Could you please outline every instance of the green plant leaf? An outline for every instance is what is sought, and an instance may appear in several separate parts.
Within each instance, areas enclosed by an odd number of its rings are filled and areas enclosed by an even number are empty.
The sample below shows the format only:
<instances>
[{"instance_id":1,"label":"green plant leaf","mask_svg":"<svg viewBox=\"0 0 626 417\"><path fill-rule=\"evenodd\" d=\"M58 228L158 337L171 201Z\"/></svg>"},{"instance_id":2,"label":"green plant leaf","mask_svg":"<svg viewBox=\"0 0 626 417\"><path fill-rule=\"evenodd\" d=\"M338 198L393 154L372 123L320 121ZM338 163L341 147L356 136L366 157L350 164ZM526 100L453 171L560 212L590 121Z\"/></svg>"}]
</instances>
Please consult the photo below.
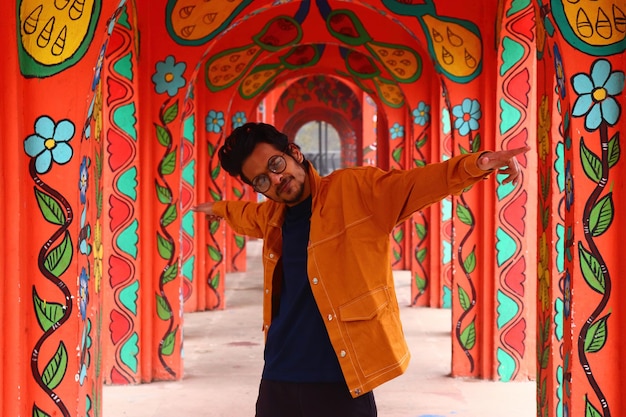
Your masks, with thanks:
<instances>
[{"instance_id":1,"label":"green plant leaf","mask_svg":"<svg viewBox=\"0 0 626 417\"><path fill-rule=\"evenodd\" d=\"M216 289L219 288L220 278L220 274L218 271L217 274L210 280L210 284L212 288Z\"/></svg>"},{"instance_id":2,"label":"green plant leaf","mask_svg":"<svg viewBox=\"0 0 626 417\"><path fill-rule=\"evenodd\" d=\"M68 362L68 356L66 348L62 340L54 356L50 360L44 369L42 376L43 383L51 390L55 389L62 381L66 373Z\"/></svg>"},{"instance_id":3,"label":"green plant leaf","mask_svg":"<svg viewBox=\"0 0 626 417\"><path fill-rule=\"evenodd\" d=\"M73 256L73 251L71 237L68 231L66 231L64 238L60 244L52 249L46 256L44 262L45 268L52 274L57 277L61 276L66 271L70 264Z\"/></svg>"},{"instance_id":4,"label":"green plant leaf","mask_svg":"<svg viewBox=\"0 0 626 417\"><path fill-rule=\"evenodd\" d=\"M590 213L589 222L589 228L592 236L596 237L601 235L609 228L614 216L614 207L612 199L612 192L610 192L603 197L595 204Z\"/></svg>"},{"instance_id":5,"label":"green plant leaf","mask_svg":"<svg viewBox=\"0 0 626 417\"><path fill-rule=\"evenodd\" d=\"M416 258L417 260L420 264L423 263L426 257L427 253L427 248L423 248L419 250L418 250L416 254Z\"/></svg>"},{"instance_id":6,"label":"green plant leaf","mask_svg":"<svg viewBox=\"0 0 626 417\"><path fill-rule=\"evenodd\" d=\"M586 250L580 241L579 242L578 247L579 251L580 265L583 276L588 285L597 292L601 294L605 294L605 283L604 276L601 270L600 264L593 254Z\"/></svg>"},{"instance_id":7,"label":"green plant leaf","mask_svg":"<svg viewBox=\"0 0 626 417\"><path fill-rule=\"evenodd\" d=\"M470 274L475 270L476 264L475 248L473 248L469 255L467 257L463 262L464 268L467 273Z\"/></svg>"},{"instance_id":8,"label":"green plant leaf","mask_svg":"<svg viewBox=\"0 0 626 417\"><path fill-rule=\"evenodd\" d=\"M232 191L234 196L238 199L242 197L243 196L243 192L238 188L236 187L232 187Z\"/></svg>"},{"instance_id":9,"label":"green plant leaf","mask_svg":"<svg viewBox=\"0 0 626 417\"><path fill-rule=\"evenodd\" d=\"M64 316L64 306L58 303L50 303L41 299L38 295L35 287L33 285L33 294L32 294L35 311L38 322L43 331L46 332Z\"/></svg>"},{"instance_id":10,"label":"green plant leaf","mask_svg":"<svg viewBox=\"0 0 626 417\"><path fill-rule=\"evenodd\" d=\"M420 159L415 159L414 157L413 162L414 160L414 166L417 167L422 167L426 165L426 162Z\"/></svg>"},{"instance_id":11,"label":"green plant leaf","mask_svg":"<svg viewBox=\"0 0 626 417\"><path fill-rule=\"evenodd\" d=\"M471 350L474 346L476 341L476 337L475 320L471 320L473 321L461 332L460 338L460 342L463 348L467 350Z\"/></svg>"},{"instance_id":12,"label":"green plant leaf","mask_svg":"<svg viewBox=\"0 0 626 417\"><path fill-rule=\"evenodd\" d=\"M33 405L33 411L32 416L35 417L51 417L51 416L40 409L35 405Z\"/></svg>"},{"instance_id":13,"label":"green plant leaf","mask_svg":"<svg viewBox=\"0 0 626 417\"><path fill-rule=\"evenodd\" d=\"M155 294L156 296L156 308L158 317L162 320L166 321L171 319L172 315L171 309L170 309L165 298L159 294Z\"/></svg>"},{"instance_id":14,"label":"green plant leaf","mask_svg":"<svg viewBox=\"0 0 626 417\"><path fill-rule=\"evenodd\" d=\"M178 114L178 100L171 105L171 106L167 108L163 115L163 123L168 124L175 120Z\"/></svg>"},{"instance_id":15,"label":"green plant leaf","mask_svg":"<svg viewBox=\"0 0 626 417\"><path fill-rule=\"evenodd\" d=\"M172 194L169 188L162 186L155 180L155 185L157 197L159 201L163 204L170 204L172 201Z\"/></svg>"},{"instance_id":16,"label":"green plant leaf","mask_svg":"<svg viewBox=\"0 0 626 417\"><path fill-rule=\"evenodd\" d=\"M619 160L621 151L620 146L619 139L619 135L617 132L611 139L608 144L608 158L609 168L613 167Z\"/></svg>"},{"instance_id":17,"label":"green plant leaf","mask_svg":"<svg viewBox=\"0 0 626 417\"><path fill-rule=\"evenodd\" d=\"M459 143L459 149L461 154L466 154L471 153L468 150L461 145Z\"/></svg>"},{"instance_id":18,"label":"green plant leaf","mask_svg":"<svg viewBox=\"0 0 626 417\"><path fill-rule=\"evenodd\" d=\"M398 243L402 241L403 237L403 230L401 229L397 229L393 236L394 241Z\"/></svg>"},{"instance_id":19,"label":"green plant leaf","mask_svg":"<svg viewBox=\"0 0 626 417\"><path fill-rule=\"evenodd\" d=\"M456 205L456 210L457 218L463 223L470 226L473 224L473 220L472 215L468 208L467 208L463 205L459 203L457 204Z\"/></svg>"},{"instance_id":20,"label":"green plant leaf","mask_svg":"<svg viewBox=\"0 0 626 417\"><path fill-rule=\"evenodd\" d=\"M478 132L474 138L471 144L471 148L473 153L474 153L478 152L480 148L481 142L480 134Z\"/></svg>"},{"instance_id":21,"label":"green plant leaf","mask_svg":"<svg viewBox=\"0 0 626 417\"><path fill-rule=\"evenodd\" d=\"M399 148L394 149L392 153L392 157L395 162L398 163L400 162L402 156L403 150L403 148L401 147L397 147Z\"/></svg>"},{"instance_id":22,"label":"green plant leaf","mask_svg":"<svg viewBox=\"0 0 626 417\"><path fill-rule=\"evenodd\" d=\"M177 219L177 209L176 205L172 204L167 208L161 219L161 223L163 227L166 227L172 223Z\"/></svg>"},{"instance_id":23,"label":"green plant leaf","mask_svg":"<svg viewBox=\"0 0 626 417\"><path fill-rule=\"evenodd\" d=\"M207 146L208 153L211 158L214 155L215 151L215 147L212 143L208 143Z\"/></svg>"},{"instance_id":24,"label":"green plant leaf","mask_svg":"<svg viewBox=\"0 0 626 417\"><path fill-rule=\"evenodd\" d=\"M470 298L468 294L464 289L464 288L459 285L457 285L458 290L459 302L464 311L466 311L470 308L471 304L471 302Z\"/></svg>"},{"instance_id":25,"label":"green plant leaf","mask_svg":"<svg viewBox=\"0 0 626 417\"><path fill-rule=\"evenodd\" d=\"M155 123L156 133L157 139L160 144L165 147L169 146L171 143L171 136L168 130L161 126Z\"/></svg>"},{"instance_id":26,"label":"green plant leaf","mask_svg":"<svg viewBox=\"0 0 626 417\"><path fill-rule=\"evenodd\" d=\"M167 334L162 343L161 348L161 352L162 354L167 356L172 355L173 352L175 347L176 335L178 329L178 325L174 330Z\"/></svg>"},{"instance_id":27,"label":"green plant leaf","mask_svg":"<svg viewBox=\"0 0 626 417\"><path fill-rule=\"evenodd\" d=\"M586 335L585 340L585 352L590 353L594 353L600 351L604 346L606 342L608 335L608 326L607 321L610 314L608 314L603 317L599 319L591 325Z\"/></svg>"},{"instance_id":28,"label":"green plant leaf","mask_svg":"<svg viewBox=\"0 0 626 417\"><path fill-rule=\"evenodd\" d=\"M211 259L215 262L219 262L222 260L222 256L218 249L210 245L208 245L208 251Z\"/></svg>"},{"instance_id":29,"label":"green plant leaf","mask_svg":"<svg viewBox=\"0 0 626 417\"><path fill-rule=\"evenodd\" d=\"M394 261L397 261L401 259L401 253L398 251L394 249L392 252L393 252Z\"/></svg>"},{"instance_id":30,"label":"green plant leaf","mask_svg":"<svg viewBox=\"0 0 626 417\"><path fill-rule=\"evenodd\" d=\"M212 197L213 201L221 201L222 199L221 195L217 193L217 192L212 189L209 190L209 191Z\"/></svg>"},{"instance_id":31,"label":"green plant leaf","mask_svg":"<svg viewBox=\"0 0 626 417\"><path fill-rule=\"evenodd\" d=\"M157 246L158 252L163 259L170 260L172 257L174 246L171 242L164 238L161 234L157 232Z\"/></svg>"},{"instance_id":32,"label":"green plant leaf","mask_svg":"<svg viewBox=\"0 0 626 417\"><path fill-rule=\"evenodd\" d=\"M220 173L221 169L221 168L218 164L211 172L211 177L213 180L217 179Z\"/></svg>"},{"instance_id":33,"label":"green plant leaf","mask_svg":"<svg viewBox=\"0 0 626 417\"><path fill-rule=\"evenodd\" d=\"M420 276L416 273L415 276L415 283L418 290L421 293L425 290L426 286L426 280Z\"/></svg>"},{"instance_id":34,"label":"green plant leaf","mask_svg":"<svg viewBox=\"0 0 626 417\"><path fill-rule=\"evenodd\" d=\"M585 417L603 417L603 415L598 409L593 406L589 400L587 395L585 395L585 404L586 402L585 411Z\"/></svg>"},{"instance_id":35,"label":"green plant leaf","mask_svg":"<svg viewBox=\"0 0 626 417\"><path fill-rule=\"evenodd\" d=\"M241 249L244 247L245 243L245 238L244 236L236 235L234 237L236 247L240 249Z\"/></svg>"},{"instance_id":36,"label":"green plant leaf","mask_svg":"<svg viewBox=\"0 0 626 417\"><path fill-rule=\"evenodd\" d=\"M166 268L163 274L162 280L163 284L167 284L169 282L173 281L178 275L178 265L177 263L173 263Z\"/></svg>"},{"instance_id":37,"label":"green plant leaf","mask_svg":"<svg viewBox=\"0 0 626 417\"><path fill-rule=\"evenodd\" d=\"M415 223L415 230L418 237L421 241L426 235L427 231L425 226L419 223Z\"/></svg>"},{"instance_id":38,"label":"green plant leaf","mask_svg":"<svg viewBox=\"0 0 626 417\"><path fill-rule=\"evenodd\" d=\"M176 148L167 154L161 162L160 167L160 173L163 175L167 175L172 174L175 170L176 166L177 152Z\"/></svg>"},{"instance_id":39,"label":"green plant leaf","mask_svg":"<svg viewBox=\"0 0 626 417\"><path fill-rule=\"evenodd\" d=\"M220 222L216 220L210 222L210 231L211 235L215 235L215 234L219 228L220 224Z\"/></svg>"},{"instance_id":40,"label":"green plant leaf","mask_svg":"<svg viewBox=\"0 0 626 417\"><path fill-rule=\"evenodd\" d=\"M35 188L35 196L41 212L46 220L51 223L57 225L63 225L66 221L66 217L64 212L61 206L57 201L47 194Z\"/></svg>"}]
</instances>

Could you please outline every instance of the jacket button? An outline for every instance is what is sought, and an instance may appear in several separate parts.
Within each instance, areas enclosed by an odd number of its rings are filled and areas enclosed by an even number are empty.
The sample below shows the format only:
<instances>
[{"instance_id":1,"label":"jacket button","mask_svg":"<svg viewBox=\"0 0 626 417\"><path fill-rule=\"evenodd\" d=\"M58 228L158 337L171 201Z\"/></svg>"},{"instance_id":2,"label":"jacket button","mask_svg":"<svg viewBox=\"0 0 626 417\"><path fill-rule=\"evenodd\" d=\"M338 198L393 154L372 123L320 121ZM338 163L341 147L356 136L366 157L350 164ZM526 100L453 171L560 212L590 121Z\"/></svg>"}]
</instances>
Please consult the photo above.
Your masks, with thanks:
<instances>
[{"instance_id":1,"label":"jacket button","mask_svg":"<svg viewBox=\"0 0 626 417\"><path fill-rule=\"evenodd\" d=\"M317 285L318 283L318 278L313 278L312 283L313 281L313 284Z\"/></svg>"},{"instance_id":2,"label":"jacket button","mask_svg":"<svg viewBox=\"0 0 626 417\"><path fill-rule=\"evenodd\" d=\"M269 294L269 289L266 288L265 291L266 294Z\"/></svg>"},{"instance_id":3,"label":"jacket button","mask_svg":"<svg viewBox=\"0 0 626 417\"><path fill-rule=\"evenodd\" d=\"M270 259L273 259L274 258L274 254L272 253L269 254Z\"/></svg>"},{"instance_id":4,"label":"jacket button","mask_svg":"<svg viewBox=\"0 0 626 417\"><path fill-rule=\"evenodd\" d=\"M340 355L342 358L346 356L347 354L345 350L341 350L340 353Z\"/></svg>"},{"instance_id":5,"label":"jacket button","mask_svg":"<svg viewBox=\"0 0 626 417\"><path fill-rule=\"evenodd\" d=\"M328 319L330 322L333 318L332 314L328 314Z\"/></svg>"}]
</instances>

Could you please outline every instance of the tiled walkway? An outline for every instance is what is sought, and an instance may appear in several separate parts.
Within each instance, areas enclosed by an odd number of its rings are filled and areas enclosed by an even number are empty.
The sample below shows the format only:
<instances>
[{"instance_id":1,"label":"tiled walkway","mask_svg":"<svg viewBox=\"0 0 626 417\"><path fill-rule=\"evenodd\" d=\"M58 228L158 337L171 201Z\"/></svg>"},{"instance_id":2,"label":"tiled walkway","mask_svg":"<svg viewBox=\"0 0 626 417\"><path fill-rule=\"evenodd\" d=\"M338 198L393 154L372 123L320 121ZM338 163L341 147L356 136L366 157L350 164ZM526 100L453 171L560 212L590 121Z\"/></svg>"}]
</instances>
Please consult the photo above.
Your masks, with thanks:
<instances>
[{"instance_id":1,"label":"tiled walkway","mask_svg":"<svg viewBox=\"0 0 626 417\"><path fill-rule=\"evenodd\" d=\"M261 299L260 242L254 240L248 247L249 272L227 274L227 309L223 311L186 314L184 326L184 352L185 374L183 380L132 386L104 386L103 417L253 417L263 354L263 334L261 330ZM406 336L412 352L411 364L405 374L375 390L380 417L534 417L536 412L534 381L509 383L450 378L450 311L446 310L408 307L410 292L408 272L398 272L396 278L398 294Z\"/></svg>"}]
</instances>

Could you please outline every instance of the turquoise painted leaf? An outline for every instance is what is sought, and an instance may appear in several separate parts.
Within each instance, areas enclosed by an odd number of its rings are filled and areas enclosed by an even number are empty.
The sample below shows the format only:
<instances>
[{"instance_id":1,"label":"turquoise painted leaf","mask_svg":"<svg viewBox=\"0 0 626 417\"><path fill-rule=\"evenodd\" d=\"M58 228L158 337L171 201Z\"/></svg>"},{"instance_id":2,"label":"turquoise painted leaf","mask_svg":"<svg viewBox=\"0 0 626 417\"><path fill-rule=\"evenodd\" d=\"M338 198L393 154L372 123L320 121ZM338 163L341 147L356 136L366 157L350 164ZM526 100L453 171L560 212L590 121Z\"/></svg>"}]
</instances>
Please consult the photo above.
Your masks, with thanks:
<instances>
[{"instance_id":1,"label":"turquoise painted leaf","mask_svg":"<svg viewBox=\"0 0 626 417\"><path fill-rule=\"evenodd\" d=\"M500 134L504 135L511 129L518 124L521 119L521 114L520 110L508 103L505 99L501 99L500 102L501 113L500 124Z\"/></svg>"},{"instance_id":2,"label":"turquoise painted leaf","mask_svg":"<svg viewBox=\"0 0 626 417\"><path fill-rule=\"evenodd\" d=\"M120 175L117 181L117 187L121 193L136 201L137 197L137 188L138 184L137 179L137 167L130 167L127 171Z\"/></svg>"},{"instance_id":3,"label":"turquoise painted leaf","mask_svg":"<svg viewBox=\"0 0 626 417\"><path fill-rule=\"evenodd\" d=\"M137 314L137 301L138 297L139 281L137 280L131 284L126 287L120 291L119 295L119 299L123 306L130 311L135 315Z\"/></svg>"},{"instance_id":4,"label":"turquoise painted leaf","mask_svg":"<svg viewBox=\"0 0 626 417\"><path fill-rule=\"evenodd\" d=\"M516 362L513 357L501 348L497 348L497 358L499 363L498 370L498 374L502 382L509 382L512 378L515 373L516 369Z\"/></svg>"},{"instance_id":5,"label":"turquoise painted leaf","mask_svg":"<svg viewBox=\"0 0 626 417\"><path fill-rule=\"evenodd\" d=\"M137 333L133 332L131 336L122 346L120 350L120 357L122 362L130 369L134 372L137 372L138 368L138 361L137 356L139 353L139 349L138 344L139 338Z\"/></svg>"},{"instance_id":6,"label":"turquoise painted leaf","mask_svg":"<svg viewBox=\"0 0 626 417\"><path fill-rule=\"evenodd\" d=\"M519 307L517 303L510 297L500 290L498 290L497 295L498 304L497 311L497 325L498 329L501 329L515 317L516 317L519 312Z\"/></svg>"},{"instance_id":7,"label":"turquoise painted leaf","mask_svg":"<svg viewBox=\"0 0 626 417\"><path fill-rule=\"evenodd\" d=\"M517 245L515 240L508 234L502 228L498 227L496 234L497 239L496 246L498 266L502 265L513 257L517 249Z\"/></svg>"},{"instance_id":8,"label":"turquoise painted leaf","mask_svg":"<svg viewBox=\"0 0 626 417\"><path fill-rule=\"evenodd\" d=\"M138 220L136 219L129 225L124 229L119 234L116 240L116 243L120 250L137 260L138 248L138 243L139 239L138 232Z\"/></svg>"}]
</instances>

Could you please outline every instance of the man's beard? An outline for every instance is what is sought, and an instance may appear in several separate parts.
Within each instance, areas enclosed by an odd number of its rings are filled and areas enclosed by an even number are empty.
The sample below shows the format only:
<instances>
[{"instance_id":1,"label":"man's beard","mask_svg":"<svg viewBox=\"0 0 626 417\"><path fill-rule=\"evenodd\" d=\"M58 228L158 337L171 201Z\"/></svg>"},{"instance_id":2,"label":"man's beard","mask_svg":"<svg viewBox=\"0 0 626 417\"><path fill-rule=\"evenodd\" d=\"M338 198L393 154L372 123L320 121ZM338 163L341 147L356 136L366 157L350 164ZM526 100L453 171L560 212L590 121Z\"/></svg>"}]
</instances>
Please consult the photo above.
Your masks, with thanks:
<instances>
[{"instance_id":1,"label":"man's beard","mask_svg":"<svg viewBox=\"0 0 626 417\"><path fill-rule=\"evenodd\" d=\"M303 182L298 185L298 187L294 196L286 198L281 195L283 194L277 194L277 198L279 198L280 202L287 204L295 204L299 202L302 198L304 191L304 184ZM295 177L291 177L290 181L292 182L296 181ZM279 190L282 186L283 185L279 185Z\"/></svg>"}]
</instances>

